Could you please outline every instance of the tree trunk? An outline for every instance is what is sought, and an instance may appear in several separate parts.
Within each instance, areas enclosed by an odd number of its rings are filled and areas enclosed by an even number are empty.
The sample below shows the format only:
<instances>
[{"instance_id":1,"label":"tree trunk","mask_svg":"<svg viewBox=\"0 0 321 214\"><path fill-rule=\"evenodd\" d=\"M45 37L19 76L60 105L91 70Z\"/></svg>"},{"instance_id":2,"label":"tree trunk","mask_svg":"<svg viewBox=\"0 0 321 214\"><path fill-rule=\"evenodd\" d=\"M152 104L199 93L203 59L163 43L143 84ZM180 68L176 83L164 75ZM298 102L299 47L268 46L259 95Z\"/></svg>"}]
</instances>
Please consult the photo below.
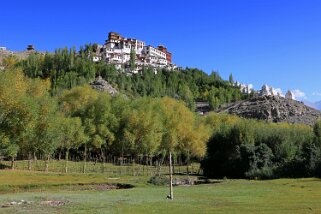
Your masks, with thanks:
<instances>
[{"instance_id":1,"label":"tree trunk","mask_svg":"<svg viewBox=\"0 0 321 214\"><path fill-rule=\"evenodd\" d=\"M149 165L148 160L149 162L149 157L147 154L145 161L145 162L147 169L147 176L149 176Z\"/></svg>"},{"instance_id":2,"label":"tree trunk","mask_svg":"<svg viewBox=\"0 0 321 214\"><path fill-rule=\"evenodd\" d=\"M121 153L121 160L120 165L123 165L123 160L124 150L123 146L124 147L123 143L122 142Z\"/></svg>"},{"instance_id":3,"label":"tree trunk","mask_svg":"<svg viewBox=\"0 0 321 214\"><path fill-rule=\"evenodd\" d=\"M132 175L135 176L135 159L132 159Z\"/></svg>"},{"instance_id":4,"label":"tree trunk","mask_svg":"<svg viewBox=\"0 0 321 214\"><path fill-rule=\"evenodd\" d=\"M35 151L33 154L33 158L35 162L37 161L37 157Z\"/></svg>"},{"instance_id":5,"label":"tree trunk","mask_svg":"<svg viewBox=\"0 0 321 214\"><path fill-rule=\"evenodd\" d=\"M162 164L163 164L165 156L164 158L163 154L159 162L158 176L160 177L161 175Z\"/></svg>"},{"instance_id":6,"label":"tree trunk","mask_svg":"<svg viewBox=\"0 0 321 214\"><path fill-rule=\"evenodd\" d=\"M173 153L169 152L169 165L170 181L170 194L168 198L172 200L173 200L174 196L173 198L173 184L172 169L172 154Z\"/></svg>"},{"instance_id":7,"label":"tree trunk","mask_svg":"<svg viewBox=\"0 0 321 214\"><path fill-rule=\"evenodd\" d=\"M175 159L177 158L173 157L172 160L172 173L175 174Z\"/></svg>"},{"instance_id":8,"label":"tree trunk","mask_svg":"<svg viewBox=\"0 0 321 214\"><path fill-rule=\"evenodd\" d=\"M83 169L83 173L85 173L86 169L86 165L87 151L87 146L85 143L84 148L84 160Z\"/></svg>"},{"instance_id":9,"label":"tree trunk","mask_svg":"<svg viewBox=\"0 0 321 214\"><path fill-rule=\"evenodd\" d=\"M48 155L46 160L45 163L45 172L48 172L49 167L49 163L50 155Z\"/></svg>"},{"instance_id":10,"label":"tree trunk","mask_svg":"<svg viewBox=\"0 0 321 214\"><path fill-rule=\"evenodd\" d=\"M36 152L33 153L33 158L35 165L35 170L37 167L37 159Z\"/></svg>"},{"instance_id":11,"label":"tree trunk","mask_svg":"<svg viewBox=\"0 0 321 214\"><path fill-rule=\"evenodd\" d=\"M31 171L32 169L32 156L30 151L28 154L28 170Z\"/></svg>"},{"instance_id":12,"label":"tree trunk","mask_svg":"<svg viewBox=\"0 0 321 214\"><path fill-rule=\"evenodd\" d=\"M15 163L14 165L15 160L15 157L11 157L11 170L14 170L15 168Z\"/></svg>"},{"instance_id":13,"label":"tree trunk","mask_svg":"<svg viewBox=\"0 0 321 214\"><path fill-rule=\"evenodd\" d=\"M103 150L101 147L101 151L102 163L102 173L106 172L105 171L105 166L106 158L104 154Z\"/></svg>"},{"instance_id":14,"label":"tree trunk","mask_svg":"<svg viewBox=\"0 0 321 214\"><path fill-rule=\"evenodd\" d=\"M190 159L190 155L188 151L187 156L187 161L186 159L187 165L187 175L188 177L190 173L189 172Z\"/></svg>"},{"instance_id":15,"label":"tree trunk","mask_svg":"<svg viewBox=\"0 0 321 214\"><path fill-rule=\"evenodd\" d=\"M67 149L65 155L65 173L68 173L68 165L69 153L69 149Z\"/></svg>"},{"instance_id":16,"label":"tree trunk","mask_svg":"<svg viewBox=\"0 0 321 214\"><path fill-rule=\"evenodd\" d=\"M59 150L58 158L59 162L61 160L62 150L62 149Z\"/></svg>"}]
</instances>

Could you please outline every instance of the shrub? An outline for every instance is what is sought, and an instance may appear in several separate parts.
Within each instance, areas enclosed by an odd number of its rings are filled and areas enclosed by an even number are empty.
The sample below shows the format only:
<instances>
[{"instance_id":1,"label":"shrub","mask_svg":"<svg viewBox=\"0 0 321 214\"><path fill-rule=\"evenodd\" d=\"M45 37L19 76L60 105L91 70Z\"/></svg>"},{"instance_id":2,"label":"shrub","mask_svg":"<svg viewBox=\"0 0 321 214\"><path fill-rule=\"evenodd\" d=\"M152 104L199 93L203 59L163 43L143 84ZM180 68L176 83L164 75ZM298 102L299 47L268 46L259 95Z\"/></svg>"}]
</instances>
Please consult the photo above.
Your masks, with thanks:
<instances>
[{"instance_id":1,"label":"shrub","mask_svg":"<svg viewBox=\"0 0 321 214\"><path fill-rule=\"evenodd\" d=\"M159 186L163 186L168 184L169 182L169 178L165 176L154 176L150 178L148 182L148 183Z\"/></svg>"},{"instance_id":2,"label":"shrub","mask_svg":"<svg viewBox=\"0 0 321 214\"><path fill-rule=\"evenodd\" d=\"M246 177L252 179L273 179L277 177L275 172L276 170L276 168L270 167L264 167L260 169L254 169L247 172L245 174Z\"/></svg>"}]
</instances>

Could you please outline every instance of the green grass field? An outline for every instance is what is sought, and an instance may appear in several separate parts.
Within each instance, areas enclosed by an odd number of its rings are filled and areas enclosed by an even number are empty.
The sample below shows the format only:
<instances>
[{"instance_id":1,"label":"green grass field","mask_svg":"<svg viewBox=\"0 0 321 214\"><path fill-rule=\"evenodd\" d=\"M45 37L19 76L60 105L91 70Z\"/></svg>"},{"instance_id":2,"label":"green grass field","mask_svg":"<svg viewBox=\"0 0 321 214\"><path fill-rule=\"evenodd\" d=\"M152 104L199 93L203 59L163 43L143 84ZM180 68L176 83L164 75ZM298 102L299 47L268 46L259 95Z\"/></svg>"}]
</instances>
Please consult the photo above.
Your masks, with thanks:
<instances>
[{"instance_id":1,"label":"green grass field","mask_svg":"<svg viewBox=\"0 0 321 214\"><path fill-rule=\"evenodd\" d=\"M104 173L109 175L109 176L113 175L118 176L118 175L139 176L152 176L158 172L156 166L149 166L136 164L132 165L126 165L120 166L109 163L105 163L97 162L98 163L90 162L86 162L86 173ZM49 172L64 173L65 171L65 161L63 160L59 161L55 160L49 160ZM68 173L83 173L83 168L84 162L78 162L68 161ZM41 160L32 161L32 171L37 171L41 172L45 171L45 161ZM28 170L28 161L15 161L15 169L20 170ZM190 172L197 173L200 168L200 163L192 163L189 167ZM183 173L187 170L186 166L174 166L174 173ZM1 168L6 169L10 169L11 163L10 161L1 161L0 164ZM168 173L168 166L161 166L161 174Z\"/></svg>"},{"instance_id":2,"label":"green grass field","mask_svg":"<svg viewBox=\"0 0 321 214\"><path fill-rule=\"evenodd\" d=\"M67 174L1 170L0 175L0 205L15 201L26 200L31 204L14 205L7 208L0 208L0 213L115 213L197 213L317 213L321 213L321 180L312 178L304 179L283 179L264 181L236 180L222 180L209 184L190 186L180 186L174 188L174 201L167 200L168 188L156 186L147 183L148 176L130 176L110 177L103 173L87 174ZM108 190L85 190L78 188L80 184L91 184L93 183L122 183L131 184L136 187L130 189ZM55 200L67 202L62 206L50 206L41 202Z\"/></svg>"}]
</instances>

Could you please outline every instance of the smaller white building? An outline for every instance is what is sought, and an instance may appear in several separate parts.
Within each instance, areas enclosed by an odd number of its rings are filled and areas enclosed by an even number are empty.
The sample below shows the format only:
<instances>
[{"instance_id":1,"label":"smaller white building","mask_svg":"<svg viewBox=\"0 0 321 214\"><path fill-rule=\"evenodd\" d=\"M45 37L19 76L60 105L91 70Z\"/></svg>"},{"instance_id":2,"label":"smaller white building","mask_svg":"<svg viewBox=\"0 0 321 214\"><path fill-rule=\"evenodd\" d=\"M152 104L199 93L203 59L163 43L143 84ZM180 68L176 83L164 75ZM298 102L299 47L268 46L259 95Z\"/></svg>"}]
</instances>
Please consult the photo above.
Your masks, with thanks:
<instances>
[{"instance_id":1,"label":"smaller white building","mask_svg":"<svg viewBox=\"0 0 321 214\"><path fill-rule=\"evenodd\" d=\"M6 51L8 49L5 47L0 47L0 51Z\"/></svg>"},{"instance_id":2,"label":"smaller white building","mask_svg":"<svg viewBox=\"0 0 321 214\"><path fill-rule=\"evenodd\" d=\"M143 51L144 54L148 56L154 56L158 58L161 58L166 59L166 53L163 52L151 46L144 46Z\"/></svg>"},{"instance_id":3,"label":"smaller white building","mask_svg":"<svg viewBox=\"0 0 321 214\"><path fill-rule=\"evenodd\" d=\"M253 90L253 86L252 84L246 85L248 84L239 83L241 82L236 81L234 85L237 87L239 87L241 92L245 94L250 94Z\"/></svg>"}]
</instances>

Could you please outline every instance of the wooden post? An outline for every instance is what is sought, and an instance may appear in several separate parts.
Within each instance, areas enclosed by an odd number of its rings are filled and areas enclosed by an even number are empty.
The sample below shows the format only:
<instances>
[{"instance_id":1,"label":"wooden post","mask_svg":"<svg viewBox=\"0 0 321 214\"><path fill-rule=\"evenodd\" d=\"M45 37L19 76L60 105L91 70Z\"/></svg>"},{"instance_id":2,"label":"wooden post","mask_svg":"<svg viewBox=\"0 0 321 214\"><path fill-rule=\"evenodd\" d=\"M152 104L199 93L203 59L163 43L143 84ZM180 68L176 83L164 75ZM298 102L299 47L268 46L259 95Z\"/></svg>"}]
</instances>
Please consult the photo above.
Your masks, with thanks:
<instances>
[{"instance_id":1,"label":"wooden post","mask_svg":"<svg viewBox=\"0 0 321 214\"><path fill-rule=\"evenodd\" d=\"M173 174L172 169L172 154L173 153L169 152L169 164L170 180L170 192L169 199L173 200L174 196L173 198L173 181L172 172Z\"/></svg>"},{"instance_id":2,"label":"wooden post","mask_svg":"<svg viewBox=\"0 0 321 214\"><path fill-rule=\"evenodd\" d=\"M45 172L47 173L49 170L49 163L50 155L48 155L46 160L45 163Z\"/></svg>"},{"instance_id":3,"label":"wooden post","mask_svg":"<svg viewBox=\"0 0 321 214\"><path fill-rule=\"evenodd\" d=\"M13 155L11 158L11 170L14 170L15 168L15 164L14 163L15 161L15 157Z\"/></svg>"},{"instance_id":4,"label":"wooden post","mask_svg":"<svg viewBox=\"0 0 321 214\"><path fill-rule=\"evenodd\" d=\"M32 166L32 159L31 161L32 157L31 152L29 152L28 155L28 169L30 172L32 168L31 164Z\"/></svg>"},{"instance_id":5,"label":"wooden post","mask_svg":"<svg viewBox=\"0 0 321 214\"><path fill-rule=\"evenodd\" d=\"M87 155L87 146L88 145L84 144L84 150L83 165L83 173L87 172L86 171L86 167Z\"/></svg>"},{"instance_id":6,"label":"wooden post","mask_svg":"<svg viewBox=\"0 0 321 214\"><path fill-rule=\"evenodd\" d=\"M68 173L68 163L69 155L69 151L67 148L65 155L65 173Z\"/></svg>"}]
</instances>

